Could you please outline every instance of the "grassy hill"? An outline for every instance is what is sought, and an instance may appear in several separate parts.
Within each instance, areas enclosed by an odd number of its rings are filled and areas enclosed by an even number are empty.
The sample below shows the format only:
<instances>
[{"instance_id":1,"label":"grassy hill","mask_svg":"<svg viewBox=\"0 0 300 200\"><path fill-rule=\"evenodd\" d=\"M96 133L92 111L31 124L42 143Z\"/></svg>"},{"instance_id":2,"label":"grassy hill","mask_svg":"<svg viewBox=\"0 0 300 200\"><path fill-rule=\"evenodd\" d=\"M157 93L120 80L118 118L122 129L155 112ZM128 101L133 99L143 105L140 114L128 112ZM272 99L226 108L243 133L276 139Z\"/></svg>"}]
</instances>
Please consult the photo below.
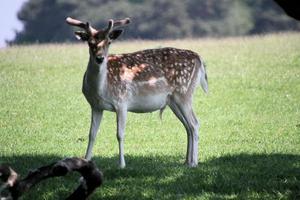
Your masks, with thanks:
<instances>
[{"instance_id":1,"label":"grassy hill","mask_svg":"<svg viewBox=\"0 0 300 200\"><path fill-rule=\"evenodd\" d=\"M111 53L131 52L142 49L170 46L195 50L206 60L210 93L206 96L199 87L194 95L194 108L201 123L199 149L199 166L193 170L183 165L185 157L187 138L184 128L168 108L160 121L158 112L147 114L129 114L126 128L125 149L126 169L121 170L117 168L118 154L115 113L105 112L94 150L94 159L105 175L104 185L92 195L90 199L296 199L300 197L300 33L287 33L253 37L217 39L191 39L171 41L125 41L112 44ZM25 175L28 170L47 164L65 157L84 156L86 148L90 119L90 108L81 92L82 79L88 60L88 50L86 44L51 44L43 45L17 46L0 50L0 163L9 163L18 171ZM64 179L59 178L44 182L29 192L23 199L60 199L68 194L77 185L78 176L72 175Z\"/></svg>"}]
</instances>

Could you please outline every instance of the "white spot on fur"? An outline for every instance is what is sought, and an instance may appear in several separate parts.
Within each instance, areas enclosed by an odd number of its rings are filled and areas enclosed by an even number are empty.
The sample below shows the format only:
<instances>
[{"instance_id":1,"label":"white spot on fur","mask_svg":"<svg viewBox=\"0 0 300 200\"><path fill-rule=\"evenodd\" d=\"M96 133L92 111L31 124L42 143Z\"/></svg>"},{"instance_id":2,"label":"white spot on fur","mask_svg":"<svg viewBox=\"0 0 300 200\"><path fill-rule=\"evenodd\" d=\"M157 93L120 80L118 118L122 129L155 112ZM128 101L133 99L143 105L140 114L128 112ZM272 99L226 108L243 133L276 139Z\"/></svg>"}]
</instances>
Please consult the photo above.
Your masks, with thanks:
<instances>
[{"instance_id":1,"label":"white spot on fur","mask_svg":"<svg viewBox=\"0 0 300 200\"><path fill-rule=\"evenodd\" d=\"M155 86L156 81L157 83L157 78L156 78L152 76L152 78L151 76L149 80L148 81L149 85L151 86Z\"/></svg>"}]
</instances>

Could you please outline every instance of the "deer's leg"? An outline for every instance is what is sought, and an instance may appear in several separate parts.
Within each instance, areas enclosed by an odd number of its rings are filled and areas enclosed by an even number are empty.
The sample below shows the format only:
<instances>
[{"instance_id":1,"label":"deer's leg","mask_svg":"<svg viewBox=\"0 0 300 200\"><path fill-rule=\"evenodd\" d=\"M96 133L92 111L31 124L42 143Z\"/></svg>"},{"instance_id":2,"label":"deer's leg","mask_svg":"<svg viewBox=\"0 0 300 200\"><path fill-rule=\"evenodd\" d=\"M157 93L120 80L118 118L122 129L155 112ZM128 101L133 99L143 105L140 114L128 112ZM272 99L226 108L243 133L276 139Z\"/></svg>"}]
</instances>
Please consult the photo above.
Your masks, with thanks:
<instances>
[{"instance_id":1,"label":"deer's leg","mask_svg":"<svg viewBox=\"0 0 300 200\"><path fill-rule=\"evenodd\" d=\"M178 111L184 119L186 123L188 135L188 142L187 159L187 163L190 167L194 167L197 166L198 162L198 137L199 125L198 120L197 120L192 108L192 104L191 99L179 97L180 96L176 96L173 100L173 104L174 104Z\"/></svg>"},{"instance_id":2,"label":"deer's leg","mask_svg":"<svg viewBox=\"0 0 300 200\"><path fill-rule=\"evenodd\" d=\"M116 110L117 116L117 138L119 146L119 167L121 168L125 168L126 164L125 165L124 152L124 145L125 129L127 113L127 110L125 106L124 106Z\"/></svg>"},{"instance_id":3,"label":"deer's leg","mask_svg":"<svg viewBox=\"0 0 300 200\"><path fill-rule=\"evenodd\" d=\"M92 151L96 137L99 127L103 114L103 110L94 110L92 109L91 123L90 127L89 138L88 145L85 157L88 161L89 160L92 158Z\"/></svg>"},{"instance_id":4,"label":"deer's leg","mask_svg":"<svg viewBox=\"0 0 300 200\"><path fill-rule=\"evenodd\" d=\"M193 164L198 165L198 150L199 136L199 132L200 124L197 119L195 114L192 108L191 107L191 111L190 111L192 115L192 124L194 132L192 136L193 138L193 151L192 149L193 154L191 155L193 155L192 162Z\"/></svg>"},{"instance_id":5,"label":"deer's leg","mask_svg":"<svg viewBox=\"0 0 300 200\"><path fill-rule=\"evenodd\" d=\"M185 164L187 164L191 163L191 156L190 156L192 152L191 153L192 149L191 147L192 143L191 131L190 128L181 111L177 105L175 101L171 100L170 99L169 106L178 119L179 119L184 126L186 130L187 134L187 148Z\"/></svg>"},{"instance_id":6,"label":"deer's leg","mask_svg":"<svg viewBox=\"0 0 300 200\"><path fill-rule=\"evenodd\" d=\"M191 103L180 103L178 104L177 104L179 109L187 122L188 126L189 126L191 139L189 148L190 148L188 158L189 163L187 164L191 167L193 167L197 166L198 162L198 151L199 129L199 125L198 120L197 120L192 108Z\"/></svg>"}]
</instances>

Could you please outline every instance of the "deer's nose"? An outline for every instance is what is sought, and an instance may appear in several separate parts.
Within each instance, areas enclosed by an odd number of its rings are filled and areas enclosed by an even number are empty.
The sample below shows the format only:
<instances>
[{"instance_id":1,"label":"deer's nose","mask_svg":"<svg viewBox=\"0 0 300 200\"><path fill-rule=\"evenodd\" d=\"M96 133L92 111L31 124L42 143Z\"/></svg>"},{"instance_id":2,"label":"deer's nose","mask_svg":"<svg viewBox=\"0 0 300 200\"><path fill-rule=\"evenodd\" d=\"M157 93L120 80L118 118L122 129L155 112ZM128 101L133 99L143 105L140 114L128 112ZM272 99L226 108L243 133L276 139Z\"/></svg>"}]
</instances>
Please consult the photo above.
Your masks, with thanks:
<instances>
[{"instance_id":1,"label":"deer's nose","mask_svg":"<svg viewBox=\"0 0 300 200\"><path fill-rule=\"evenodd\" d=\"M103 56L96 56L96 61L99 65L100 64L103 62L104 58Z\"/></svg>"}]
</instances>

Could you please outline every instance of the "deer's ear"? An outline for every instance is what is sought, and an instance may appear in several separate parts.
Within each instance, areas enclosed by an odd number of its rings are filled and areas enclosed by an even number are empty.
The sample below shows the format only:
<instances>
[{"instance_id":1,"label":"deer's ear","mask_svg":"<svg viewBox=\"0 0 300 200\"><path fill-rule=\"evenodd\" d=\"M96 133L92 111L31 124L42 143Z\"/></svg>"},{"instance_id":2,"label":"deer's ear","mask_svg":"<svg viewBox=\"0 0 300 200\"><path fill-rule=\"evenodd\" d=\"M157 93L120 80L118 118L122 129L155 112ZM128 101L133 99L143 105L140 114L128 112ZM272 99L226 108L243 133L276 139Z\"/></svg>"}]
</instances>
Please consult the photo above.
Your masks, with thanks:
<instances>
[{"instance_id":1,"label":"deer's ear","mask_svg":"<svg viewBox=\"0 0 300 200\"><path fill-rule=\"evenodd\" d=\"M111 31L109 35L109 39L114 40L116 39L122 34L123 30L115 30Z\"/></svg>"},{"instance_id":2,"label":"deer's ear","mask_svg":"<svg viewBox=\"0 0 300 200\"><path fill-rule=\"evenodd\" d=\"M74 33L76 38L79 40L86 41L89 39L89 34L87 32L83 31L75 31Z\"/></svg>"}]
</instances>

